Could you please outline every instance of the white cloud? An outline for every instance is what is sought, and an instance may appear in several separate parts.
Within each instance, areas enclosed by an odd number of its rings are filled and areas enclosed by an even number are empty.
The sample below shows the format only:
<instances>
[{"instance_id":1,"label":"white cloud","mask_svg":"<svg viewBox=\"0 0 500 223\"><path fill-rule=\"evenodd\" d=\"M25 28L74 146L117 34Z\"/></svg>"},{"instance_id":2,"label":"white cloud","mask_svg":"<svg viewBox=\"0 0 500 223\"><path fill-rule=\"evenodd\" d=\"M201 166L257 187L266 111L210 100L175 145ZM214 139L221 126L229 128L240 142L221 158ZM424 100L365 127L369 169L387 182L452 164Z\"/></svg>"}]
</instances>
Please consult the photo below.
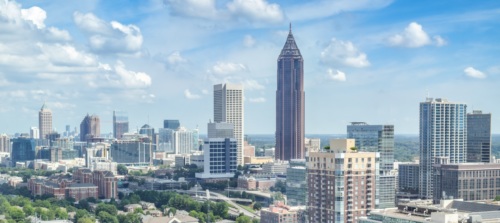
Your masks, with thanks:
<instances>
[{"instance_id":1,"label":"white cloud","mask_svg":"<svg viewBox=\"0 0 500 223\"><path fill-rule=\"evenodd\" d=\"M332 38L329 44L321 53L321 59L324 63L329 64L335 63L339 62L345 65L353 67L366 67L370 65L370 64L365 53L359 51L350 41L346 41L346 42Z\"/></svg>"},{"instance_id":2,"label":"white cloud","mask_svg":"<svg viewBox=\"0 0 500 223\"><path fill-rule=\"evenodd\" d=\"M243 64L239 63L225 62L217 62L208 72L216 75L223 76L240 72L248 70L247 69L247 67Z\"/></svg>"},{"instance_id":3,"label":"white cloud","mask_svg":"<svg viewBox=\"0 0 500 223\"><path fill-rule=\"evenodd\" d=\"M255 80L251 80L247 79L248 80L243 80L242 83L244 87L245 90L261 90L265 88L264 86L259 83Z\"/></svg>"},{"instance_id":4,"label":"white cloud","mask_svg":"<svg viewBox=\"0 0 500 223\"><path fill-rule=\"evenodd\" d=\"M440 36L434 36L432 40L424 30L421 25L415 22L411 22L405 29L402 33L391 36L388 40L389 44L393 46L407 47L412 48L416 48L432 44L434 44L437 46L442 46L446 44L446 41Z\"/></svg>"},{"instance_id":5,"label":"white cloud","mask_svg":"<svg viewBox=\"0 0 500 223\"><path fill-rule=\"evenodd\" d=\"M259 98L250 98L249 101L252 102L257 103L261 103L266 102L266 98L262 97L257 97Z\"/></svg>"},{"instance_id":6,"label":"white cloud","mask_svg":"<svg viewBox=\"0 0 500 223\"><path fill-rule=\"evenodd\" d=\"M167 62L172 65L182 63L187 61L186 59L182 57L179 51L176 51L172 53L167 57Z\"/></svg>"},{"instance_id":7,"label":"white cloud","mask_svg":"<svg viewBox=\"0 0 500 223\"><path fill-rule=\"evenodd\" d=\"M464 69L464 73L468 76L473 78L482 79L486 78L486 74L485 74L482 72L472 67L468 67Z\"/></svg>"},{"instance_id":8,"label":"white cloud","mask_svg":"<svg viewBox=\"0 0 500 223\"><path fill-rule=\"evenodd\" d=\"M24 20L29 21L31 21L38 29L42 29L46 27L45 26L44 22L47 16L46 17L46 12L42 9L36 6L35 6L28 9L22 9L21 12L21 16Z\"/></svg>"},{"instance_id":9,"label":"white cloud","mask_svg":"<svg viewBox=\"0 0 500 223\"><path fill-rule=\"evenodd\" d=\"M66 66L96 66L96 57L93 55L78 51L72 45L66 44L65 45L59 44L53 44L51 45L39 43L37 44L41 50L50 62L55 65Z\"/></svg>"},{"instance_id":10,"label":"white cloud","mask_svg":"<svg viewBox=\"0 0 500 223\"><path fill-rule=\"evenodd\" d=\"M255 45L256 41L251 35L245 35L244 39L243 40L243 45L246 47L251 47Z\"/></svg>"},{"instance_id":11,"label":"white cloud","mask_svg":"<svg viewBox=\"0 0 500 223\"><path fill-rule=\"evenodd\" d=\"M285 8L286 14L287 12L287 17L291 19L291 21L310 20L327 17L338 14L344 12L349 12L361 10L370 10L377 9L385 7L390 4L394 0L333 0L317 0L313 1L301 1L302 4L296 4Z\"/></svg>"},{"instance_id":12,"label":"white cloud","mask_svg":"<svg viewBox=\"0 0 500 223\"><path fill-rule=\"evenodd\" d=\"M196 94L191 93L189 89L185 89L184 94L185 98L190 99L197 99L201 98L201 96Z\"/></svg>"},{"instance_id":13,"label":"white cloud","mask_svg":"<svg viewBox=\"0 0 500 223\"><path fill-rule=\"evenodd\" d=\"M201 18L216 18L217 14L216 6L215 4L215 0L164 0L165 4L169 5L173 14Z\"/></svg>"},{"instance_id":14,"label":"white cloud","mask_svg":"<svg viewBox=\"0 0 500 223\"><path fill-rule=\"evenodd\" d=\"M75 12L73 15L74 19L76 25L89 36L89 43L92 50L101 53L132 53L130 54L138 53L141 49L143 41L143 37L139 28L134 25L124 25L118 22L114 21L107 23L91 13L83 14L79 12Z\"/></svg>"},{"instance_id":15,"label":"white cloud","mask_svg":"<svg viewBox=\"0 0 500 223\"><path fill-rule=\"evenodd\" d=\"M125 69L125 65L120 61L114 66L116 74L120 77L120 83L126 87L136 88L147 87L151 85L151 77L147 74L143 72L136 72Z\"/></svg>"},{"instance_id":16,"label":"white cloud","mask_svg":"<svg viewBox=\"0 0 500 223\"><path fill-rule=\"evenodd\" d=\"M280 22L284 20L284 14L279 5L274 3L269 3L265 0L234 0L228 3L227 7L230 13L237 17L250 21L270 23L275 23Z\"/></svg>"},{"instance_id":17,"label":"white cloud","mask_svg":"<svg viewBox=\"0 0 500 223\"><path fill-rule=\"evenodd\" d=\"M328 69L327 72L327 78L330 80L342 82L346 81L346 74L343 72L339 70Z\"/></svg>"}]
</instances>

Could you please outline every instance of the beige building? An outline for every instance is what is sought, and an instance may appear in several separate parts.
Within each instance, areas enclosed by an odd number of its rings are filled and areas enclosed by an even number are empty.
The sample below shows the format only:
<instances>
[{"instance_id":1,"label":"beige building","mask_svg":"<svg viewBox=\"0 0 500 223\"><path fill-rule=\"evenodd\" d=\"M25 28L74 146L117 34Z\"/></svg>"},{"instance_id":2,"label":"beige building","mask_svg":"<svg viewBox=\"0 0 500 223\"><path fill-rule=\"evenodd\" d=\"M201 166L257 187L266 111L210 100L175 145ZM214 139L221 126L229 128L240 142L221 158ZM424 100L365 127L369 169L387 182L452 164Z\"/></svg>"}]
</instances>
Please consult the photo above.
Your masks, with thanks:
<instances>
[{"instance_id":1,"label":"beige building","mask_svg":"<svg viewBox=\"0 0 500 223\"><path fill-rule=\"evenodd\" d=\"M380 154L372 152L359 152L355 147L355 139L334 139L330 141L330 147L321 152L313 152L309 153L309 162L307 163L308 181L308 214L309 222L356 222L362 216L366 216L367 212L375 208L376 200L376 180L378 172L378 161Z\"/></svg>"},{"instance_id":2,"label":"beige building","mask_svg":"<svg viewBox=\"0 0 500 223\"><path fill-rule=\"evenodd\" d=\"M0 134L0 152L10 153L11 151L11 146L10 137L6 134Z\"/></svg>"},{"instance_id":3,"label":"beige building","mask_svg":"<svg viewBox=\"0 0 500 223\"><path fill-rule=\"evenodd\" d=\"M263 164L273 162L273 158L271 157L244 157L244 163L247 164Z\"/></svg>"},{"instance_id":4,"label":"beige building","mask_svg":"<svg viewBox=\"0 0 500 223\"><path fill-rule=\"evenodd\" d=\"M46 107L45 103L44 103L39 112L39 129L40 139L46 139L48 135L52 132L52 114L51 110Z\"/></svg>"},{"instance_id":5,"label":"beige building","mask_svg":"<svg viewBox=\"0 0 500 223\"><path fill-rule=\"evenodd\" d=\"M305 206L298 206L292 207L284 205L282 202L278 202L273 205L271 205L267 208L261 210L261 218L260 223L296 223L303 222L302 218L305 210Z\"/></svg>"},{"instance_id":6,"label":"beige building","mask_svg":"<svg viewBox=\"0 0 500 223\"><path fill-rule=\"evenodd\" d=\"M321 144L321 142L319 138L305 138L304 143L305 141L305 148L306 152L317 152L321 150L320 146Z\"/></svg>"},{"instance_id":7,"label":"beige building","mask_svg":"<svg viewBox=\"0 0 500 223\"><path fill-rule=\"evenodd\" d=\"M243 156L246 157L255 157L255 146L251 145L246 141L244 143L244 149Z\"/></svg>"}]
</instances>

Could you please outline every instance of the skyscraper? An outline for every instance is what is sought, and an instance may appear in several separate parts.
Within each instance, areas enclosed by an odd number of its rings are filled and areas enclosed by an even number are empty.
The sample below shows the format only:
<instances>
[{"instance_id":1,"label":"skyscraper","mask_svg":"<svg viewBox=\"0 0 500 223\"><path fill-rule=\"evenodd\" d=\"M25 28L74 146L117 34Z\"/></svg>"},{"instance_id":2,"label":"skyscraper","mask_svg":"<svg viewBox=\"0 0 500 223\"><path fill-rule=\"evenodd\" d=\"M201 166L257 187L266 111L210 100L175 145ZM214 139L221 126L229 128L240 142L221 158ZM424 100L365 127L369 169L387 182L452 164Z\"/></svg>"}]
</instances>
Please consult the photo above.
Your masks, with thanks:
<instances>
[{"instance_id":1,"label":"skyscraper","mask_svg":"<svg viewBox=\"0 0 500 223\"><path fill-rule=\"evenodd\" d=\"M129 130L129 123L127 113L122 111L113 111L113 137L117 139L121 139L124 133L127 133Z\"/></svg>"},{"instance_id":2,"label":"skyscraper","mask_svg":"<svg viewBox=\"0 0 500 223\"><path fill-rule=\"evenodd\" d=\"M466 162L467 129L466 114L466 104L449 102L448 100L439 98L427 98L426 102L420 102L420 170L419 193L421 198L432 199L433 195L432 187L433 183L432 168L436 158L447 158L451 164L458 163Z\"/></svg>"},{"instance_id":3,"label":"skyscraper","mask_svg":"<svg viewBox=\"0 0 500 223\"><path fill-rule=\"evenodd\" d=\"M38 138L45 139L46 139L47 135L51 133L52 131L52 113L51 111L44 103L39 112L39 129L40 137Z\"/></svg>"},{"instance_id":4,"label":"skyscraper","mask_svg":"<svg viewBox=\"0 0 500 223\"><path fill-rule=\"evenodd\" d=\"M11 152L11 144L10 137L6 134L0 134L0 152L4 152L9 153Z\"/></svg>"},{"instance_id":5,"label":"skyscraper","mask_svg":"<svg viewBox=\"0 0 500 223\"><path fill-rule=\"evenodd\" d=\"M176 130L180 127L180 123L179 120L164 120L164 126L163 128L167 129L171 129Z\"/></svg>"},{"instance_id":6,"label":"skyscraper","mask_svg":"<svg viewBox=\"0 0 500 223\"><path fill-rule=\"evenodd\" d=\"M234 137L237 141L237 165L243 165L243 153L244 131L244 117L243 86L238 84L231 84L227 83L223 84L214 85L214 122L225 122L233 124L234 130Z\"/></svg>"},{"instance_id":7,"label":"skyscraper","mask_svg":"<svg viewBox=\"0 0 500 223\"><path fill-rule=\"evenodd\" d=\"M100 120L98 116L94 115L90 116L87 114L80 124L80 141L86 141L93 138L100 137Z\"/></svg>"},{"instance_id":8,"label":"skyscraper","mask_svg":"<svg viewBox=\"0 0 500 223\"><path fill-rule=\"evenodd\" d=\"M30 138L37 139L39 139L40 135L40 132L38 127L31 127L30 130Z\"/></svg>"},{"instance_id":9,"label":"skyscraper","mask_svg":"<svg viewBox=\"0 0 500 223\"><path fill-rule=\"evenodd\" d=\"M304 72L303 59L292 34L290 24L290 30L285 44L278 58L277 65L277 80L276 103L276 141L275 158L281 160L300 159L304 158L304 121L305 99L303 74Z\"/></svg>"},{"instance_id":10,"label":"skyscraper","mask_svg":"<svg viewBox=\"0 0 500 223\"><path fill-rule=\"evenodd\" d=\"M473 114L467 114L467 162L480 162L489 163L491 158L491 114L483 114L482 111L473 111Z\"/></svg>"}]
</instances>

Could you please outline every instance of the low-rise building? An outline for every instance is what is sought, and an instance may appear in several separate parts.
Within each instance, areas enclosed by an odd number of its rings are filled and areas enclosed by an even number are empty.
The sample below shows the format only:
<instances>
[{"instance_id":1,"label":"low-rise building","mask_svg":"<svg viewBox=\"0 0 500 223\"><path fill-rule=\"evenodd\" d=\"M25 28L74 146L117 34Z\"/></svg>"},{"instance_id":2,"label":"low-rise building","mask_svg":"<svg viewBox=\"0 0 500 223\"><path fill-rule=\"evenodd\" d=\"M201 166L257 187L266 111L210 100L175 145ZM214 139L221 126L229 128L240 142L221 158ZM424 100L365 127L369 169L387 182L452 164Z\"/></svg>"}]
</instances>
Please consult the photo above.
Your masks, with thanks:
<instances>
[{"instance_id":1,"label":"low-rise building","mask_svg":"<svg viewBox=\"0 0 500 223\"><path fill-rule=\"evenodd\" d=\"M278 202L273 205L270 205L269 208L265 208L261 210L261 218L260 222L263 223L299 223L304 222L305 218L305 214L306 208L305 206L285 206L282 202Z\"/></svg>"},{"instance_id":2,"label":"low-rise building","mask_svg":"<svg viewBox=\"0 0 500 223\"><path fill-rule=\"evenodd\" d=\"M289 162L287 161L277 160L273 162L269 162L262 165L263 171L265 173L277 174L281 174L285 175L289 166Z\"/></svg>"},{"instance_id":3,"label":"low-rise building","mask_svg":"<svg viewBox=\"0 0 500 223\"><path fill-rule=\"evenodd\" d=\"M244 163L247 164L252 164L259 165L272 162L274 161L273 157L268 156L260 157L255 157L245 156L244 159Z\"/></svg>"}]
</instances>

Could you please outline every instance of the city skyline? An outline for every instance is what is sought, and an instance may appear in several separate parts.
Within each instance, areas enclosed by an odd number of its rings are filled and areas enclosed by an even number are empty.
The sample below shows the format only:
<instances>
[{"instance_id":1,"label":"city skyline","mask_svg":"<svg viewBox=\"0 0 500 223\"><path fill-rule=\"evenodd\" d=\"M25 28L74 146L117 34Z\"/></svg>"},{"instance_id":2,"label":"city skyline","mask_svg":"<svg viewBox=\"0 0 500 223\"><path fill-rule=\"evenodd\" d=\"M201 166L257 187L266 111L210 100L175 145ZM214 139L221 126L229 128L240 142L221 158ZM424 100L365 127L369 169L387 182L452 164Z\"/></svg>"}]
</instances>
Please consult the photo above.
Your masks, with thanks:
<instances>
[{"instance_id":1,"label":"city skyline","mask_svg":"<svg viewBox=\"0 0 500 223\"><path fill-rule=\"evenodd\" d=\"M61 132L67 124L75 128L87 112L101 117L102 133L112 133L113 110L123 110L129 114L130 131L147 124L159 129L164 119L179 119L182 125L190 129L200 126L200 133L206 133L205 124L212 116L211 86L226 82L245 85L245 132L251 134L261 133L274 134L275 126L276 55L280 52L288 31L288 24L292 21L294 36L300 44L304 59L304 72L306 99L306 134L333 134L344 133L346 124L355 121L395 125L396 134L418 134L418 105L426 96L467 103L468 111L477 110L492 114L492 133L500 133L499 121L500 105L491 102L500 92L494 87L499 85L500 66L495 65L496 43L499 22L498 4L494 1L483 1L479 4L460 0L452 4L429 1L407 2L382 0L354 2L342 1L331 3L324 1L311 2L258 0L251 3L236 0L216 1L152 1L124 3L119 5L100 1L70 2L46 1L0 2L0 8L10 8L0 13L0 98L3 102L0 112L0 133L28 133L31 127L38 126L38 111L44 102L52 111L52 126Z\"/></svg>"}]
</instances>

